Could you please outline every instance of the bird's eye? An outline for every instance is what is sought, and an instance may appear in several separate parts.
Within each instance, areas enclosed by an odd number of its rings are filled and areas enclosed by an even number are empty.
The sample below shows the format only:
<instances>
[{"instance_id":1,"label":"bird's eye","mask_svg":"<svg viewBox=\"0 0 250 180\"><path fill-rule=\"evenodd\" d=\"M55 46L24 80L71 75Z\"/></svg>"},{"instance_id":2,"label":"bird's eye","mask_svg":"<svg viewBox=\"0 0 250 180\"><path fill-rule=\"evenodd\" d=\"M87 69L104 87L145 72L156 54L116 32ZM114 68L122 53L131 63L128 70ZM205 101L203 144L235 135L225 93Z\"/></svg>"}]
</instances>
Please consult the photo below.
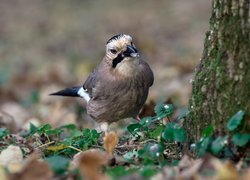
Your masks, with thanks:
<instances>
[{"instance_id":1,"label":"bird's eye","mask_svg":"<svg viewBox=\"0 0 250 180\"><path fill-rule=\"evenodd\" d=\"M116 54L118 52L114 49L110 49L110 51L112 54Z\"/></svg>"}]
</instances>

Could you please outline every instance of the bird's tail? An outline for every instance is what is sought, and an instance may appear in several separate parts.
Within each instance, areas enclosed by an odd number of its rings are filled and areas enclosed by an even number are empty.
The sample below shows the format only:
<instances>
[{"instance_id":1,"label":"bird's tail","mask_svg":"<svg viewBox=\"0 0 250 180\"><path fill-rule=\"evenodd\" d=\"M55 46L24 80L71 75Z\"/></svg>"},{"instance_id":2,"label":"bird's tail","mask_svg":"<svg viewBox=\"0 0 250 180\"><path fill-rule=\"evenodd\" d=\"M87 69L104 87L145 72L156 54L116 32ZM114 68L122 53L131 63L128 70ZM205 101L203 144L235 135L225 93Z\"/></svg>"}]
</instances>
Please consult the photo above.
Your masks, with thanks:
<instances>
[{"instance_id":1,"label":"bird's tail","mask_svg":"<svg viewBox=\"0 0 250 180\"><path fill-rule=\"evenodd\" d=\"M87 91L88 90L86 90L81 86L77 87L73 87L64 89L54 93L49 94L51 95L62 96L79 97L83 98L88 102L90 99L90 97Z\"/></svg>"},{"instance_id":2,"label":"bird's tail","mask_svg":"<svg viewBox=\"0 0 250 180\"><path fill-rule=\"evenodd\" d=\"M72 88L68 88L55 92L56 93L52 93L49 95L64 96L76 97L80 97L80 95L78 94L78 90L79 91L81 87L70 87Z\"/></svg>"}]
</instances>

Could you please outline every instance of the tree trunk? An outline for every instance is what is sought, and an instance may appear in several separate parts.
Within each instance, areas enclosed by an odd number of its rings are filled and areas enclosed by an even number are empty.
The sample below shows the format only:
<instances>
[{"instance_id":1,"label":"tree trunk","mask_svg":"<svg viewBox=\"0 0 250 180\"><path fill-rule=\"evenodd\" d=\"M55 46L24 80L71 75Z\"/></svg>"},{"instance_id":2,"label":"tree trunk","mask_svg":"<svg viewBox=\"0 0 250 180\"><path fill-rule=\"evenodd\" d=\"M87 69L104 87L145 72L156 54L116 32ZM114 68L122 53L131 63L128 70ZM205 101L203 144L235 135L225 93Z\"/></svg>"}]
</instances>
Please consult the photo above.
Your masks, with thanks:
<instances>
[{"instance_id":1,"label":"tree trunk","mask_svg":"<svg viewBox=\"0 0 250 180\"><path fill-rule=\"evenodd\" d=\"M212 14L210 20L210 29L206 34L203 54L200 63L196 69L192 86L193 86L189 109L190 113L186 121L186 125L187 129L191 130L193 137L196 139L200 137L202 131L207 125L212 124L214 128L222 133L230 117L240 110L245 111L246 115L250 116L250 29L249 0L213 0L212 9Z\"/></svg>"}]
</instances>

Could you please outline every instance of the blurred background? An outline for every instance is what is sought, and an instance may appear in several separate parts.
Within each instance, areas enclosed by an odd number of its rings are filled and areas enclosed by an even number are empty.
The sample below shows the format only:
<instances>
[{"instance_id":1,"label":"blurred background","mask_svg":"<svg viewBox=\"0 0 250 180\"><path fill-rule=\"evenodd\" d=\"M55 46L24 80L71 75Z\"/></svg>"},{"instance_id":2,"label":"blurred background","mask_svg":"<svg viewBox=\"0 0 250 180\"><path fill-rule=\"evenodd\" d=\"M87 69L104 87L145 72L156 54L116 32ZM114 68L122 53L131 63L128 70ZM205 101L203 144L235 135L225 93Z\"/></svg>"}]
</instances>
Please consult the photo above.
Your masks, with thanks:
<instances>
[{"instance_id":1,"label":"blurred background","mask_svg":"<svg viewBox=\"0 0 250 180\"><path fill-rule=\"evenodd\" d=\"M155 75L155 84L150 90L148 101L149 104L168 101L181 109L187 107L191 89L191 81L193 72L202 54L203 42L209 23L211 1L191 0L161 0L155 1L151 0L135 1L108 0L104 1L96 0L35 0L0 0L0 126L13 126L13 131L22 127L29 122L38 123L49 123L53 125L81 122L89 118L85 114L84 102L79 99L47 96L52 92L68 86L81 85L91 71L101 60L104 55L106 41L115 34L126 33L131 35L142 56L151 66ZM13 121L12 125L7 124Z\"/></svg>"}]
</instances>

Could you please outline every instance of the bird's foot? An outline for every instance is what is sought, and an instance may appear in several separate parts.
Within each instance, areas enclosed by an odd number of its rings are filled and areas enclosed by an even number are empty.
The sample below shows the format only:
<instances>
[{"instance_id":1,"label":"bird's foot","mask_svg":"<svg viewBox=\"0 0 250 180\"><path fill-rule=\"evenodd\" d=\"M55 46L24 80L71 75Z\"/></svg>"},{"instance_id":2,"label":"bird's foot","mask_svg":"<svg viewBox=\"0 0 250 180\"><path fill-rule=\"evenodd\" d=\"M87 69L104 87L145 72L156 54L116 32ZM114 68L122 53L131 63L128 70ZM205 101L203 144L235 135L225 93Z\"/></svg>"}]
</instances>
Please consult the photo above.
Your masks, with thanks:
<instances>
[{"instance_id":1,"label":"bird's foot","mask_svg":"<svg viewBox=\"0 0 250 180\"><path fill-rule=\"evenodd\" d=\"M110 132L106 131L103 138L104 143L103 145L105 149L108 154L108 155L112 157L113 156L114 150L116 146L117 145L119 140L117 132Z\"/></svg>"}]
</instances>

